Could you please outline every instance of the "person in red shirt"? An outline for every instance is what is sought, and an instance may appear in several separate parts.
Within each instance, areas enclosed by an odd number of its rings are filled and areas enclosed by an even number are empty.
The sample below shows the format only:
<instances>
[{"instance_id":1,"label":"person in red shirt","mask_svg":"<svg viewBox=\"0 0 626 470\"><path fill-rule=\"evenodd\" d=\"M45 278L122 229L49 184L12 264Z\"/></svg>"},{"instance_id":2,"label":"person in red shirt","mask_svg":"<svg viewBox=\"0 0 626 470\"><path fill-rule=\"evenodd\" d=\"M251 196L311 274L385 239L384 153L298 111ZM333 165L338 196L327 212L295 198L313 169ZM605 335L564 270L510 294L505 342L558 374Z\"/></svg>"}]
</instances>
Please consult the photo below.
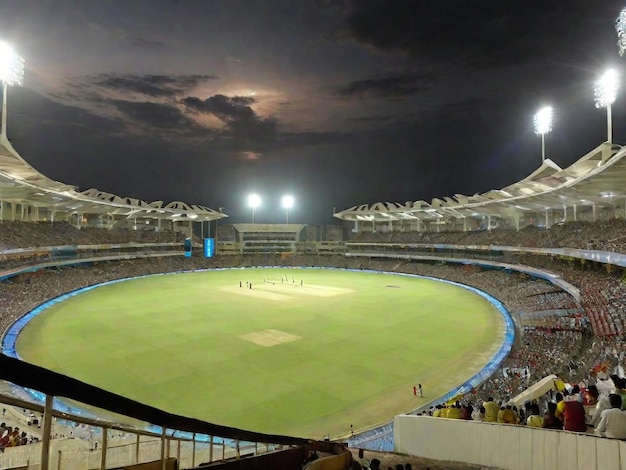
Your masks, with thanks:
<instances>
[{"instance_id":1,"label":"person in red shirt","mask_svg":"<svg viewBox=\"0 0 626 470\"><path fill-rule=\"evenodd\" d=\"M577 401L571 400L569 401L565 401L564 418L564 430L576 432L586 432L587 428L585 420L585 411L583 405Z\"/></svg>"}]
</instances>

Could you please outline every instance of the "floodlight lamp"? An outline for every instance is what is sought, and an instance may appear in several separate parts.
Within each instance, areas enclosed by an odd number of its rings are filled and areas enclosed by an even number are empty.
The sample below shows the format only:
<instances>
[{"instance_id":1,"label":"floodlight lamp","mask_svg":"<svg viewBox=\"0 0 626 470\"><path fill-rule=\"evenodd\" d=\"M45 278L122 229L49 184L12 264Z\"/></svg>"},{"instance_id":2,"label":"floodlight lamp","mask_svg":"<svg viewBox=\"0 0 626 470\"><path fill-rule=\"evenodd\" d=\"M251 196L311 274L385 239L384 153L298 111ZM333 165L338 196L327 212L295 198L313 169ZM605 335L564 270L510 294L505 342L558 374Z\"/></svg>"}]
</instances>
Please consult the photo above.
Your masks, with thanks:
<instances>
[{"instance_id":1,"label":"floodlight lamp","mask_svg":"<svg viewBox=\"0 0 626 470\"><path fill-rule=\"evenodd\" d=\"M626 8L623 8L620 13L616 20L616 26L615 26L617 33L618 37L618 41L617 46L618 44L619 52L620 56L623 56L626 51Z\"/></svg>"},{"instance_id":2,"label":"floodlight lamp","mask_svg":"<svg viewBox=\"0 0 626 470\"><path fill-rule=\"evenodd\" d=\"M0 80L9 86L17 85L21 86L23 84L24 70L24 59L18 55L10 45L4 42L0 41Z\"/></svg>"},{"instance_id":3,"label":"floodlight lamp","mask_svg":"<svg viewBox=\"0 0 626 470\"><path fill-rule=\"evenodd\" d=\"M539 135L543 135L549 133L552 129L553 111L552 107L547 106L541 109L535 114L534 119L534 123L535 133Z\"/></svg>"},{"instance_id":4,"label":"floodlight lamp","mask_svg":"<svg viewBox=\"0 0 626 470\"><path fill-rule=\"evenodd\" d=\"M597 109L610 106L611 104L615 102L619 85L619 75L615 69L610 69L605 72L595 84L594 92Z\"/></svg>"},{"instance_id":5,"label":"floodlight lamp","mask_svg":"<svg viewBox=\"0 0 626 470\"><path fill-rule=\"evenodd\" d=\"M289 195L286 195L282 197L281 204L284 209L290 209L294 206L295 200L293 196Z\"/></svg>"},{"instance_id":6,"label":"floodlight lamp","mask_svg":"<svg viewBox=\"0 0 626 470\"><path fill-rule=\"evenodd\" d=\"M247 199L249 207L253 209L255 209L261 205L261 197L257 194L250 194Z\"/></svg>"}]
</instances>

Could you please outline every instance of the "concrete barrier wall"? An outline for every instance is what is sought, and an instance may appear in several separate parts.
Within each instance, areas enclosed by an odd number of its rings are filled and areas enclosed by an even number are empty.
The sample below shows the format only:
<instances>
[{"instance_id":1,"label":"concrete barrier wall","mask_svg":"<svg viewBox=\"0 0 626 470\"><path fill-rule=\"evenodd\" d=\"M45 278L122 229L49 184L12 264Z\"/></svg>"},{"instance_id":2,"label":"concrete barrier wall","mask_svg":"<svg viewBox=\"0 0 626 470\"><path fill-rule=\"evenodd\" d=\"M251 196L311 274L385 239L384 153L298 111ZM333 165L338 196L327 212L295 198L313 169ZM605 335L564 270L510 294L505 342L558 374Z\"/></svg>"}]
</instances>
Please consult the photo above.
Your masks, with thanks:
<instances>
[{"instance_id":1,"label":"concrete barrier wall","mask_svg":"<svg viewBox=\"0 0 626 470\"><path fill-rule=\"evenodd\" d=\"M86 470L100 467L101 449L89 450L89 442L79 439L60 439L51 441L49 467L56 469ZM123 467L132 464L150 462L160 459L161 451L161 442L153 439L149 441L142 441L140 445L138 462L135 444L111 445L107 450L107 468L113 468ZM0 469L28 466L39 468L41 461L41 442L35 444L6 448L4 453L0 453ZM178 455L178 441L170 440L169 457L179 458L181 468L191 468L194 462L196 467L201 463L211 461L210 444L202 443L197 443L195 450L195 460L193 454L193 446L191 442L180 442L180 455ZM214 445L213 461L222 459L222 445ZM223 458L233 458L237 454L234 448L226 447ZM260 450L267 451L267 447Z\"/></svg>"},{"instance_id":2,"label":"concrete barrier wall","mask_svg":"<svg viewBox=\"0 0 626 470\"><path fill-rule=\"evenodd\" d=\"M493 467L505 470L562 470L619 469L626 470L626 442L598 437L592 435L508 425L407 415L399 415L394 418L394 439L396 452L427 458L462 462Z\"/></svg>"}]
</instances>

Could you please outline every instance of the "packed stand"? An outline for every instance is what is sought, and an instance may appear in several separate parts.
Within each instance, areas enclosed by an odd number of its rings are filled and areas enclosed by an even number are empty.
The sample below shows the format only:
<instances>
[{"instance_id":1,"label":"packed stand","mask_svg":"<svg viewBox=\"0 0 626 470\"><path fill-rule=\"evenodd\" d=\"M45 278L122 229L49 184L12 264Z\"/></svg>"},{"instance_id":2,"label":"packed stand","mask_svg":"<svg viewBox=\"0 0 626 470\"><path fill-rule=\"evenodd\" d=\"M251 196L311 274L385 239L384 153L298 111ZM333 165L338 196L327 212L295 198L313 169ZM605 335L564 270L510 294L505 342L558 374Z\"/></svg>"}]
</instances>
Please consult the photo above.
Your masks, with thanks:
<instances>
[{"instance_id":1,"label":"packed stand","mask_svg":"<svg viewBox=\"0 0 626 470\"><path fill-rule=\"evenodd\" d=\"M517 230L496 228L491 230L427 232L410 231L398 232L361 232L350 242L377 243L407 243L430 244L473 245L486 246L490 245L547 248L568 248L626 253L626 219L613 219L604 221L592 222L568 222L554 225L547 229L530 226Z\"/></svg>"},{"instance_id":2,"label":"packed stand","mask_svg":"<svg viewBox=\"0 0 626 470\"><path fill-rule=\"evenodd\" d=\"M3 221L0 225L0 252L10 249L21 248L32 248L48 246L83 245L121 243L157 243L180 242L184 241L184 235L179 232L144 230L124 230L84 227L79 229L66 222L37 222Z\"/></svg>"}]
</instances>

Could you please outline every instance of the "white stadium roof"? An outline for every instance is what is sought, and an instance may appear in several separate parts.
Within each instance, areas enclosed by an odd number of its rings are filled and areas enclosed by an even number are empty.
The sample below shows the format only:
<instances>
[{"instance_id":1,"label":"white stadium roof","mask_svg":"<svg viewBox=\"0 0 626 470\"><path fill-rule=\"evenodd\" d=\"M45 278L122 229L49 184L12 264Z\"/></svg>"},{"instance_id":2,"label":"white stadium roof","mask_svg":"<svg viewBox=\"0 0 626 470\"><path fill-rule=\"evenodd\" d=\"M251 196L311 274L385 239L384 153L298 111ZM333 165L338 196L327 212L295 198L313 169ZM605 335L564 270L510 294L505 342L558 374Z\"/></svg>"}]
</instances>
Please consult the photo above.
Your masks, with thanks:
<instances>
[{"instance_id":1,"label":"white stadium roof","mask_svg":"<svg viewBox=\"0 0 626 470\"><path fill-rule=\"evenodd\" d=\"M210 221L227 217L227 215L204 206L189 204L177 201L166 204L162 201L148 202L135 198L123 197L93 189L80 192L76 187L50 179L35 169L20 156L4 135L0 135L0 201L43 208L61 213L106 214L128 218L159 219L174 221Z\"/></svg>"},{"instance_id":2,"label":"white stadium roof","mask_svg":"<svg viewBox=\"0 0 626 470\"><path fill-rule=\"evenodd\" d=\"M576 207L615 205L617 200L622 208L626 200L626 147L604 143L578 160L566 169L562 169L555 163L548 159L532 174L520 181L503 188L469 196L458 194L451 197L435 198L429 203L423 200L411 201L405 203L383 202L355 206L334 214L337 218L350 221L379 222L408 221L412 220L429 221L492 217L501 218L510 218L516 214L531 212L543 212L555 209L560 210Z\"/></svg>"}]
</instances>

